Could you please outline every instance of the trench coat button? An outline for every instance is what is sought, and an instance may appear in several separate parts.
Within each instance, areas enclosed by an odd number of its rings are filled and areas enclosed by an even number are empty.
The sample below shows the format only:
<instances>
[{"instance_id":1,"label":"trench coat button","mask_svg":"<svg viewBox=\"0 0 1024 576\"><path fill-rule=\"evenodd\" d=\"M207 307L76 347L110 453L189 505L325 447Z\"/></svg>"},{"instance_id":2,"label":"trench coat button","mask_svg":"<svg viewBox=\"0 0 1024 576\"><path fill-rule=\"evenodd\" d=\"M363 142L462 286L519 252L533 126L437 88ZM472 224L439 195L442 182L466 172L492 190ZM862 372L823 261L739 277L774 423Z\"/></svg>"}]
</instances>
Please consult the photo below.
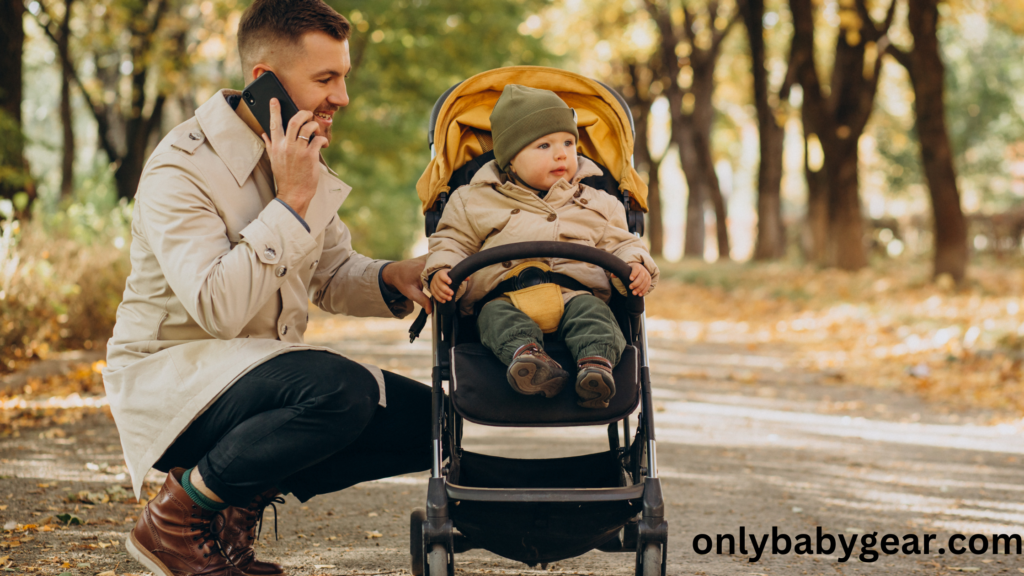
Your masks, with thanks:
<instances>
[{"instance_id":1,"label":"trench coat button","mask_svg":"<svg viewBox=\"0 0 1024 576\"><path fill-rule=\"evenodd\" d=\"M275 271L276 276L279 277L284 277L287 272L287 267L285 266L279 266Z\"/></svg>"},{"instance_id":2,"label":"trench coat button","mask_svg":"<svg viewBox=\"0 0 1024 576\"><path fill-rule=\"evenodd\" d=\"M198 141L202 138L201 134L197 132L193 132L189 134L189 138L194 141Z\"/></svg>"},{"instance_id":3,"label":"trench coat button","mask_svg":"<svg viewBox=\"0 0 1024 576\"><path fill-rule=\"evenodd\" d=\"M515 209L511 210L511 214L516 214L520 213L520 209L516 208L518 209Z\"/></svg>"},{"instance_id":4,"label":"trench coat button","mask_svg":"<svg viewBox=\"0 0 1024 576\"><path fill-rule=\"evenodd\" d=\"M510 261L506 261L502 263L502 266L505 268L510 268L512 267L512 263Z\"/></svg>"},{"instance_id":5,"label":"trench coat button","mask_svg":"<svg viewBox=\"0 0 1024 576\"><path fill-rule=\"evenodd\" d=\"M582 192L583 191L579 190L578 191L574 193L573 197L576 198L580 198L582 194Z\"/></svg>"},{"instance_id":6,"label":"trench coat button","mask_svg":"<svg viewBox=\"0 0 1024 576\"><path fill-rule=\"evenodd\" d=\"M288 327L287 325L283 325L281 328L281 333L282 335L286 335L288 331Z\"/></svg>"},{"instance_id":7,"label":"trench coat button","mask_svg":"<svg viewBox=\"0 0 1024 576\"><path fill-rule=\"evenodd\" d=\"M578 200L580 203L585 205L588 204L588 200L584 198L582 198Z\"/></svg>"},{"instance_id":8,"label":"trench coat button","mask_svg":"<svg viewBox=\"0 0 1024 576\"><path fill-rule=\"evenodd\" d=\"M547 221L552 222L556 220L557 218L558 217L554 214L550 214L547 218Z\"/></svg>"},{"instance_id":9,"label":"trench coat button","mask_svg":"<svg viewBox=\"0 0 1024 576\"><path fill-rule=\"evenodd\" d=\"M276 252L273 248L269 247L267 247L264 252L264 256L269 259L272 259L276 257Z\"/></svg>"},{"instance_id":10,"label":"trench coat button","mask_svg":"<svg viewBox=\"0 0 1024 576\"><path fill-rule=\"evenodd\" d=\"M315 260L311 265L311 269L315 269L319 262L319 260Z\"/></svg>"}]
</instances>

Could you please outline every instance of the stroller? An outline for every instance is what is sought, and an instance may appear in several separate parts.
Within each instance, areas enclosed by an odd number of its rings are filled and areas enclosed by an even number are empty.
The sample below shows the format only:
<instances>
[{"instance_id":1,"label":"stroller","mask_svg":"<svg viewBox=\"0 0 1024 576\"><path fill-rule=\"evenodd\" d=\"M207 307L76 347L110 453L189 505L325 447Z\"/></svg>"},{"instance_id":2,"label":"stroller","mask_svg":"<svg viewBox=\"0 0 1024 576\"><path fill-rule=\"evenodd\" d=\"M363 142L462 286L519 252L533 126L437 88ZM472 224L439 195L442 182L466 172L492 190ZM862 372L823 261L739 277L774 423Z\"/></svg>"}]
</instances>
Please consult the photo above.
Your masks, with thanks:
<instances>
[{"instance_id":1,"label":"stroller","mask_svg":"<svg viewBox=\"0 0 1024 576\"><path fill-rule=\"evenodd\" d=\"M455 301L436 306L433 317L432 424L433 465L425 508L412 512L410 525L412 573L417 576L453 576L456 553L478 548L533 566L578 556L594 549L610 552L635 552L636 576L665 576L668 532L657 465L643 298L614 292L610 305L628 344L614 375L618 390L606 409L579 408L572 385L553 399L516 394L506 382L505 367L479 340L474 317L460 317ZM580 137L577 151L601 165L605 175L586 179L584 183L622 199L631 232L642 236L647 187L632 168L633 122L628 106L618 92L594 80L556 69L517 65L481 73L447 90L434 105L428 137L433 157L417 186L426 218L426 236L434 233L450 192L469 182L477 170L494 157L488 117L504 86L513 83L552 90L577 111ZM565 458L513 459L469 452L462 448L463 420L489 426L544 427L607 425L609 451ZM629 286L630 267L620 259L596 248L564 242L523 242L482 250L459 263L449 273L452 291L477 271L489 265L528 258L564 258L598 265ZM545 350L575 377L575 363L563 343L545 341ZM630 414L641 406L634 440L630 441ZM414 339L426 322L423 314L410 331ZM449 382L449 399L445 402L444 381Z\"/></svg>"}]
</instances>

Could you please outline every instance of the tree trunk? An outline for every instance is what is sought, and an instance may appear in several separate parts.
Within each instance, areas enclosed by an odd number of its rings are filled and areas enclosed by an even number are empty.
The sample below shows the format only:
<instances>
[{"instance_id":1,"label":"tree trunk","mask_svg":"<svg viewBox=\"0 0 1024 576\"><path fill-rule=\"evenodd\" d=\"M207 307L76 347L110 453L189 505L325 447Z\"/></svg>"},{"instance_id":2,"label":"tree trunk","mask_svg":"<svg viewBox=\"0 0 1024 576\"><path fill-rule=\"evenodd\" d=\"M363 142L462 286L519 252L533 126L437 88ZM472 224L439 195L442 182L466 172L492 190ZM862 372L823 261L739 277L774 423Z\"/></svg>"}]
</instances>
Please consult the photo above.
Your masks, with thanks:
<instances>
[{"instance_id":1,"label":"tree trunk","mask_svg":"<svg viewBox=\"0 0 1024 576\"><path fill-rule=\"evenodd\" d=\"M693 168L701 186L700 205L701 232L704 233L703 219L704 203L710 201L713 207L716 219L716 237L719 259L730 259L730 246L727 223L727 206L723 197L715 169L711 145L711 135L715 114L713 96L715 88L714 74L720 52L719 43L707 50L699 50L695 48L690 60L693 71L693 84L691 89L694 105L692 113L692 128L688 133L690 137L689 145L693 147L697 160ZM688 204L688 223L691 218L696 218L697 214L690 215ZM703 257L703 237L701 247L701 257Z\"/></svg>"},{"instance_id":2,"label":"tree trunk","mask_svg":"<svg viewBox=\"0 0 1024 576\"><path fill-rule=\"evenodd\" d=\"M634 158L637 169L648 176L648 215L647 228L650 245L650 252L652 256L661 256L663 252L663 229L659 174L660 160L654 161L650 149L649 136L650 102L645 98L640 97L641 88L636 78L637 71L633 65L630 72L634 76L633 87L633 104L632 108L636 133L634 141Z\"/></svg>"},{"instance_id":3,"label":"tree trunk","mask_svg":"<svg viewBox=\"0 0 1024 576\"><path fill-rule=\"evenodd\" d=\"M716 240L718 251L718 259L731 260L731 251L728 230L727 209L715 168L710 143L710 134L696 133L695 140L701 160L701 167L704 173L704 180L708 196L713 206L716 219Z\"/></svg>"},{"instance_id":4,"label":"tree trunk","mask_svg":"<svg viewBox=\"0 0 1024 576\"><path fill-rule=\"evenodd\" d=\"M739 3L744 20L751 54L754 98L758 118L760 155L758 175L758 227L754 255L754 260L773 260L785 256L785 233L781 211L781 182L783 174L783 128L778 124L775 113L769 101L768 76L765 64L766 58L763 21L764 13L764 0L746 0Z\"/></svg>"},{"instance_id":5,"label":"tree trunk","mask_svg":"<svg viewBox=\"0 0 1024 576\"><path fill-rule=\"evenodd\" d=\"M867 265L867 260L864 243L863 219L860 206L858 170L859 158L855 142L843 155L833 154L833 159L829 164L828 173L829 195L828 213L829 231L827 247L827 260L830 265L846 270L857 270Z\"/></svg>"},{"instance_id":6,"label":"tree trunk","mask_svg":"<svg viewBox=\"0 0 1024 576\"><path fill-rule=\"evenodd\" d=\"M4 54L0 59L0 172L5 174L0 180L0 198L12 198L19 192L28 192L31 200L33 193L24 156L24 142L21 109L23 94L22 84L23 78L22 59L25 37L23 26L24 4L20 1L0 2L0 54ZM19 214L23 216L27 213L27 207Z\"/></svg>"},{"instance_id":7,"label":"tree trunk","mask_svg":"<svg viewBox=\"0 0 1024 576\"><path fill-rule=\"evenodd\" d=\"M837 38L831 78L827 95L823 93L814 62L814 17L812 0L790 0L794 31L791 62L804 92L803 113L805 132L817 134L824 154L825 178L828 188L828 227L825 259L827 264L854 271L867 264L858 189L858 143L873 110L882 60L879 56L884 53L889 42L887 34L895 15L896 0L888 6L884 22L875 23L864 0L856 0L841 7L843 24ZM816 191L809 178L809 189Z\"/></svg>"},{"instance_id":8,"label":"tree trunk","mask_svg":"<svg viewBox=\"0 0 1024 576\"><path fill-rule=\"evenodd\" d=\"M944 68L936 35L939 15L936 0L909 0L908 24L914 39L913 51L896 58L908 68L915 95L916 126L923 166L931 197L935 243L933 269L934 277L948 272L958 284L965 278L968 258L966 225L958 192L952 151L945 120L944 97Z\"/></svg>"},{"instance_id":9,"label":"tree trunk","mask_svg":"<svg viewBox=\"0 0 1024 576\"><path fill-rule=\"evenodd\" d=\"M681 165L688 184L688 193L684 257L703 258L705 237L704 214L705 202L711 201L715 208L717 227L717 239L720 258L730 258L726 208L715 172L711 147L711 130L715 111L712 99L715 87L714 70L721 51L721 44L735 21L735 16L729 19L726 26L721 27L711 24L711 46L699 47L695 41L701 27L695 20L696 16L689 6L682 6L683 24L681 30L673 21L673 3L646 0L644 6L656 23L660 34L659 44L662 67L660 71L672 117L672 141L677 146ZM690 66L692 73L691 87L684 88L679 81L684 66ZM707 6L707 12L712 15L719 14L719 2L712 0ZM676 48L686 45L691 56L680 59Z\"/></svg>"},{"instance_id":10,"label":"tree trunk","mask_svg":"<svg viewBox=\"0 0 1024 576\"><path fill-rule=\"evenodd\" d=\"M693 128L690 122L685 120L673 124L673 134L678 151L680 161L688 187L683 258L704 258L706 231L704 214L707 195L703 171L696 148L692 144L694 140Z\"/></svg>"},{"instance_id":11,"label":"tree trunk","mask_svg":"<svg viewBox=\"0 0 1024 576\"><path fill-rule=\"evenodd\" d=\"M65 0L65 14L60 27L60 34L58 38L57 48L61 65L61 92L60 115L63 132L63 147L61 193L62 198L68 197L73 193L74 183L74 171L75 147L71 101L71 92L72 72L69 68L70 60L69 48L70 30L70 22L73 0Z\"/></svg>"},{"instance_id":12,"label":"tree trunk","mask_svg":"<svg viewBox=\"0 0 1024 576\"><path fill-rule=\"evenodd\" d=\"M824 167L818 166L816 170L811 165L809 158L809 137L815 134L806 131L809 125L805 119L804 158L805 176L808 188L806 222L803 245L807 260L818 265L826 265L826 246L828 239L829 221L828 217L829 205L827 175Z\"/></svg>"}]
</instances>

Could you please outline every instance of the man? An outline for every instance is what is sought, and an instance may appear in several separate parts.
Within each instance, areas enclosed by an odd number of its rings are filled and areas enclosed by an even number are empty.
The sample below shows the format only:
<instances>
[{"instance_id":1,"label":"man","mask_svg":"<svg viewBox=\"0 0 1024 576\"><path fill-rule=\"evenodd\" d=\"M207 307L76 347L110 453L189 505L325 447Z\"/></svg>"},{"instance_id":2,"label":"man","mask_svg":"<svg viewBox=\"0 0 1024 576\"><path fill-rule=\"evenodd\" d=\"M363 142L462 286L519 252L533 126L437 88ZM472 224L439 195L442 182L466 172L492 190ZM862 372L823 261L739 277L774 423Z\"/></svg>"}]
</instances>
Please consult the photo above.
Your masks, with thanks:
<instances>
[{"instance_id":1,"label":"man","mask_svg":"<svg viewBox=\"0 0 1024 576\"><path fill-rule=\"evenodd\" d=\"M209 575L283 575L281 566L255 560L252 544L265 507L289 491L302 501L364 481L430 468L430 391L426 386L303 343L309 299L328 312L361 316L406 316L415 301L431 309L419 283L423 260L386 263L353 252L348 230L336 214L350 189L321 161L320 150L330 144L332 115L349 102L344 79L350 70L349 23L320 0L256 0L241 18L237 40L247 82L274 71L300 111L286 126L281 125L279 102L271 100L271 133L266 135L236 91L222 90L197 110L196 116L173 129L156 148L142 175L135 201L131 255L132 268L109 346L105 385L136 495L150 467L170 472L158 495L147 504L125 547L156 576Z\"/></svg>"}]
</instances>

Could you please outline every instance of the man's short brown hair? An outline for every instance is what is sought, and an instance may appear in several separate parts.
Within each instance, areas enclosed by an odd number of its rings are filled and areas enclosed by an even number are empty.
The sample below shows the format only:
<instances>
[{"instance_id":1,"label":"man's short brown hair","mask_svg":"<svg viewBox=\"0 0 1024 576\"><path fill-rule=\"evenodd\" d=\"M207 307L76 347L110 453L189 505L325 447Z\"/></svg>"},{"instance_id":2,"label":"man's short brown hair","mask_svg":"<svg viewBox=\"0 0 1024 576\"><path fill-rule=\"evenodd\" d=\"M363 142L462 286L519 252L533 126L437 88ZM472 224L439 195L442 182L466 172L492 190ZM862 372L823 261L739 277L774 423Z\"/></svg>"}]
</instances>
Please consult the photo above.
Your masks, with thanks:
<instances>
[{"instance_id":1,"label":"man's short brown hair","mask_svg":"<svg viewBox=\"0 0 1024 576\"><path fill-rule=\"evenodd\" d=\"M340 41L348 39L351 26L345 18L321 0L255 0L241 17L237 36L239 52L243 69L243 75L247 77L252 68L264 54L267 47L283 44L297 44L303 35L310 32L323 32Z\"/></svg>"}]
</instances>

